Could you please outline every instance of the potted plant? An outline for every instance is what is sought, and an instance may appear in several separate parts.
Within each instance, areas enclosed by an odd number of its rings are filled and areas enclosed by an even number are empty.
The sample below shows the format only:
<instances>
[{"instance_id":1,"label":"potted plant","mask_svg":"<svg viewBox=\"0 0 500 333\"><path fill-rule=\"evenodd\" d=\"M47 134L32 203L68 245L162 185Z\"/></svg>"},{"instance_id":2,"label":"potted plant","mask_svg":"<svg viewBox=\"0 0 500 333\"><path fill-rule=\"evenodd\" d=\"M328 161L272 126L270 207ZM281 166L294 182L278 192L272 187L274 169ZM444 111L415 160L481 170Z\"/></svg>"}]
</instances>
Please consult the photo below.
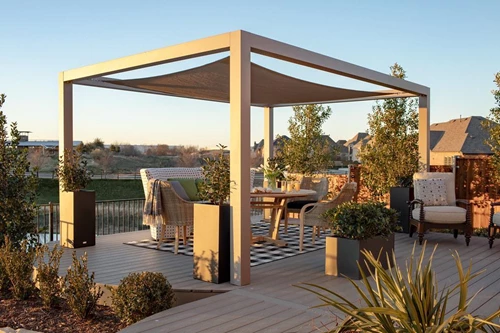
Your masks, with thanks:
<instances>
[{"instance_id":1,"label":"potted plant","mask_svg":"<svg viewBox=\"0 0 500 333\"><path fill-rule=\"evenodd\" d=\"M55 171L59 180L60 190L60 242L61 246L76 248L95 245L95 192L85 190L86 186L90 183L92 174L87 168L87 163L79 152L72 152L69 150L65 150L64 155L60 157L58 167Z\"/></svg>"},{"instance_id":2,"label":"potted plant","mask_svg":"<svg viewBox=\"0 0 500 333\"><path fill-rule=\"evenodd\" d=\"M279 157L273 157L267 159L267 167L261 164L259 170L263 172L264 177L267 181L267 185L272 189L275 190L278 186L277 182L280 181L280 182L285 180L285 173L287 168L284 163L283 159Z\"/></svg>"},{"instance_id":3,"label":"potted plant","mask_svg":"<svg viewBox=\"0 0 500 333\"><path fill-rule=\"evenodd\" d=\"M404 177L400 177L398 181L398 186L390 187L390 208L396 210L399 214L399 224L401 225L403 233L409 233L409 217L408 202L411 202L414 198L414 190L413 185L412 174Z\"/></svg>"},{"instance_id":4,"label":"potted plant","mask_svg":"<svg viewBox=\"0 0 500 333\"><path fill-rule=\"evenodd\" d=\"M202 168L203 181L199 186L199 195L203 203L194 203L194 225L195 239L193 248L194 266L193 274L194 278L215 283L222 283L230 280L230 208L228 201L231 189L229 158L224 153L225 145L217 145L220 149L218 156L214 158L205 158Z\"/></svg>"},{"instance_id":5,"label":"potted plant","mask_svg":"<svg viewBox=\"0 0 500 333\"><path fill-rule=\"evenodd\" d=\"M326 239L326 249L325 272L328 275L333 275L337 276L342 275L355 279L360 279L361 277L357 262L360 262L363 269L368 275L368 268L362 262L363 257L362 252L363 250L378 254L385 260L386 254L390 255L394 247L394 233L398 228L397 222L398 214L395 210L386 208L384 203L378 202L368 202L364 203L346 202L334 208L327 210L323 216L328 222L332 231L332 235Z\"/></svg>"}]
</instances>

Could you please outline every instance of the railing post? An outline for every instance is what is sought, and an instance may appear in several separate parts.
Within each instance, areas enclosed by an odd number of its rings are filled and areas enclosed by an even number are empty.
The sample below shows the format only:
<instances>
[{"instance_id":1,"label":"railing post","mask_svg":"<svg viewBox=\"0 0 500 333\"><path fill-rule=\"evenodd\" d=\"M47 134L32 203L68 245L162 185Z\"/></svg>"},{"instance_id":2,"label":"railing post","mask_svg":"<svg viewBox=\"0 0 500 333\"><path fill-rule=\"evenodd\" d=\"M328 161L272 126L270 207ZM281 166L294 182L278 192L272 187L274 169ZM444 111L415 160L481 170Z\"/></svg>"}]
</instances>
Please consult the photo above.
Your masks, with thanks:
<instances>
[{"instance_id":1,"label":"railing post","mask_svg":"<svg viewBox=\"0 0 500 333\"><path fill-rule=\"evenodd\" d=\"M49 202L49 239L51 242L54 241L54 236L53 238L54 230L54 220L53 207L53 203L51 202Z\"/></svg>"}]
</instances>

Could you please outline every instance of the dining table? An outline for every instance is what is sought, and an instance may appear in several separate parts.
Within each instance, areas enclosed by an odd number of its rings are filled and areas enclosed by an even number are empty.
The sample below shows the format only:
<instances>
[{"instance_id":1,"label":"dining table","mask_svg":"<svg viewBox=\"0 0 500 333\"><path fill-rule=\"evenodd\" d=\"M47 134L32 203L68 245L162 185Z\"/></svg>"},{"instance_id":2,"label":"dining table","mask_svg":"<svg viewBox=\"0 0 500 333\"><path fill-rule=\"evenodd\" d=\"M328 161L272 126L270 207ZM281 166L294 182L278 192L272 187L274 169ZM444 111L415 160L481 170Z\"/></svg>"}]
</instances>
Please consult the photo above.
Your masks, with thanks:
<instances>
[{"instance_id":1,"label":"dining table","mask_svg":"<svg viewBox=\"0 0 500 333\"><path fill-rule=\"evenodd\" d=\"M301 198L316 194L315 190L308 190L304 189L288 191L274 190L265 189L261 190L253 189L250 195L251 199L251 208L256 209L270 209L271 211L268 235L252 235L252 243L259 242L271 242L280 247L284 247L287 246L287 242L279 238L279 225L284 212L286 211L287 201L294 198ZM268 198L273 200L264 200L264 198Z\"/></svg>"}]
</instances>

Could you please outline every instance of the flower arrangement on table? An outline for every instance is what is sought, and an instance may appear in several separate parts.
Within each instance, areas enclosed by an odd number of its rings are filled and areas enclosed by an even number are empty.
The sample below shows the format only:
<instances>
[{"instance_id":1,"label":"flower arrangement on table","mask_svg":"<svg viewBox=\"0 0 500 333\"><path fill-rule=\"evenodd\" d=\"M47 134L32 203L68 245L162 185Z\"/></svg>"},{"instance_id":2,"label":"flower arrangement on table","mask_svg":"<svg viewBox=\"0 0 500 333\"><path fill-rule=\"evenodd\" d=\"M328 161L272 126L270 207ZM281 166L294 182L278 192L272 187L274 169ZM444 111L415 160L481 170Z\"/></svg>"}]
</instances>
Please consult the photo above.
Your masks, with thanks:
<instances>
[{"instance_id":1,"label":"flower arrangement on table","mask_svg":"<svg viewBox=\"0 0 500 333\"><path fill-rule=\"evenodd\" d=\"M264 176L268 182L268 186L275 190L276 187L276 182L279 180L283 180L286 178L285 174L288 167L284 165L284 161L279 157L267 158L267 167L261 164L259 170L263 172Z\"/></svg>"}]
</instances>

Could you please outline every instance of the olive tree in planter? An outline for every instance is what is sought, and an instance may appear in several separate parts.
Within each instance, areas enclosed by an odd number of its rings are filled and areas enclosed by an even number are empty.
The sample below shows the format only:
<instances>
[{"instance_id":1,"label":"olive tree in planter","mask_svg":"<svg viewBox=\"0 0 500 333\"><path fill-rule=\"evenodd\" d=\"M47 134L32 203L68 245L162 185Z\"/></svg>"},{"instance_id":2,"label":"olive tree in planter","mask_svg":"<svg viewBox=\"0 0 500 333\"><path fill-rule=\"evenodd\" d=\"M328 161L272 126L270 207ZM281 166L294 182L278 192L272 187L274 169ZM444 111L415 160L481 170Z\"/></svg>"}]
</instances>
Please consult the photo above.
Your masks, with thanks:
<instances>
[{"instance_id":1,"label":"olive tree in planter","mask_svg":"<svg viewBox=\"0 0 500 333\"><path fill-rule=\"evenodd\" d=\"M224 155L224 150L227 146L219 145L220 150L219 155L215 158L204 158L204 165L202 166L203 182L198 186L200 187L199 196L204 203L194 203L194 231L195 235L193 248L194 264L193 276L197 279L215 283L222 283L230 280L230 208L228 201L231 189L229 158Z\"/></svg>"},{"instance_id":2,"label":"olive tree in planter","mask_svg":"<svg viewBox=\"0 0 500 333\"><path fill-rule=\"evenodd\" d=\"M324 217L328 221L332 231L332 236L327 237L326 244L325 274L337 276L342 275L355 279L361 279L360 269L359 271L357 262L362 262L363 258L362 251L370 251L379 255L385 259L386 255L390 255L394 247L394 233L398 228L397 222L398 214L395 210L386 208L384 204L379 202L369 202L363 203L347 202L325 212ZM366 272L368 272L368 267L361 263L360 267ZM387 264L383 267L387 268Z\"/></svg>"},{"instance_id":3,"label":"olive tree in planter","mask_svg":"<svg viewBox=\"0 0 500 333\"><path fill-rule=\"evenodd\" d=\"M69 150L65 150L64 155L59 158L59 167L55 170L59 180L60 190L60 244L65 247L76 248L95 245L95 192L84 190L91 180L92 173L87 169L87 163L82 159L82 155L77 152L72 152Z\"/></svg>"}]
</instances>

